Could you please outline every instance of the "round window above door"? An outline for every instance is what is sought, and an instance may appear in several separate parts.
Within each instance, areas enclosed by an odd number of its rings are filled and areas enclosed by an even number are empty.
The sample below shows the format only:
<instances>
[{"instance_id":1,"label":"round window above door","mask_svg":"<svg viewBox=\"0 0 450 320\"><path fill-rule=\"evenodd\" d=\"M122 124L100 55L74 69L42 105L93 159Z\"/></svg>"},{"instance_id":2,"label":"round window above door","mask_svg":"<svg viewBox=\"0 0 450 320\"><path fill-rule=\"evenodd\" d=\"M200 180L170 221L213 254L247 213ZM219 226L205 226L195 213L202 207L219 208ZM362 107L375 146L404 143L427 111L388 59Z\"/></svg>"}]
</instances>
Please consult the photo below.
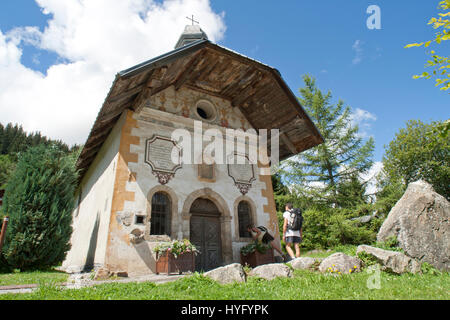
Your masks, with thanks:
<instances>
[{"instance_id":1,"label":"round window above door","mask_svg":"<svg viewBox=\"0 0 450 320\"><path fill-rule=\"evenodd\" d=\"M198 118L203 121L209 122L213 122L217 117L217 112L215 107L210 101L202 99L197 102L195 108L195 112Z\"/></svg>"}]
</instances>

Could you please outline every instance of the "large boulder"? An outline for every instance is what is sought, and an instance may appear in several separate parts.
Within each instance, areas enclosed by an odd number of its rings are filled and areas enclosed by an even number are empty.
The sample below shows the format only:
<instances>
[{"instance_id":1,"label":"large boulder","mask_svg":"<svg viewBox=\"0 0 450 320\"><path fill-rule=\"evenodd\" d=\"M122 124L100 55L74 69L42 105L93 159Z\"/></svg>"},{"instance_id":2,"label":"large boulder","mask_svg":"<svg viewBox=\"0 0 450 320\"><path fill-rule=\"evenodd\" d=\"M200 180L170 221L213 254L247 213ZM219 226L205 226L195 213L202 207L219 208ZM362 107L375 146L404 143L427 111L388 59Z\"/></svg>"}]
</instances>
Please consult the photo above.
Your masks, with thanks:
<instances>
[{"instance_id":1,"label":"large boulder","mask_svg":"<svg viewBox=\"0 0 450 320\"><path fill-rule=\"evenodd\" d=\"M445 198L434 191L431 185L423 181L417 181L409 185L405 193L402 197L392 209L385 221L381 227L377 236L377 241L384 241L393 236L397 238L399 245L407 255L422 262L427 262L441 270L450 270L450 204Z\"/></svg>"},{"instance_id":2,"label":"large boulder","mask_svg":"<svg viewBox=\"0 0 450 320\"><path fill-rule=\"evenodd\" d=\"M411 258L400 252L391 251L373 247L365 245L360 245L357 249L357 254L364 252L369 255L375 258L378 263L382 265L382 270L392 272L397 274L401 274L406 272L417 273L421 271L421 265L415 260Z\"/></svg>"},{"instance_id":3,"label":"large boulder","mask_svg":"<svg viewBox=\"0 0 450 320\"><path fill-rule=\"evenodd\" d=\"M226 284L236 282L246 282L246 276L244 271L242 265L238 263L234 263L226 266L217 268L212 270L205 273L204 274L205 277L208 277L222 284Z\"/></svg>"},{"instance_id":4,"label":"large boulder","mask_svg":"<svg viewBox=\"0 0 450 320\"><path fill-rule=\"evenodd\" d=\"M349 274L355 272L359 272L361 267L361 260L355 257L349 256L343 253L339 252L331 255L323 260L319 266L319 272L329 272L345 274Z\"/></svg>"},{"instance_id":5,"label":"large boulder","mask_svg":"<svg viewBox=\"0 0 450 320\"><path fill-rule=\"evenodd\" d=\"M272 264L268 264L259 266L253 269L252 270L249 275L252 276L257 276L263 278L267 280L271 280L276 278L279 277L292 277L292 271L287 265L283 264L274 263Z\"/></svg>"}]
</instances>

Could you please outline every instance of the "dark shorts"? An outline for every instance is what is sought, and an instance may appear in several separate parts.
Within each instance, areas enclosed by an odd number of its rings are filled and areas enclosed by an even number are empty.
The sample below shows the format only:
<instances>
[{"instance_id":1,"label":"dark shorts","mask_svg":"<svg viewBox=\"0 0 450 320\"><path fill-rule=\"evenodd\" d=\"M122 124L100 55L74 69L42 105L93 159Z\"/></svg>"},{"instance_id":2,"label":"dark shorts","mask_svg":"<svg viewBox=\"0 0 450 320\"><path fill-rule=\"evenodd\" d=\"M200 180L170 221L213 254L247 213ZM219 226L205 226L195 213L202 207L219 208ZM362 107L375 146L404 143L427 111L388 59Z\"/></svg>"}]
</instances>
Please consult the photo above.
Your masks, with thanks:
<instances>
[{"instance_id":1,"label":"dark shorts","mask_svg":"<svg viewBox=\"0 0 450 320\"><path fill-rule=\"evenodd\" d=\"M295 236L289 236L287 237L286 238L286 243L301 243L302 240L301 237Z\"/></svg>"},{"instance_id":2,"label":"dark shorts","mask_svg":"<svg viewBox=\"0 0 450 320\"><path fill-rule=\"evenodd\" d=\"M266 232L262 238L262 242L266 244L267 244L272 241L274 240L273 236L271 235L267 232Z\"/></svg>"}]
</instances>

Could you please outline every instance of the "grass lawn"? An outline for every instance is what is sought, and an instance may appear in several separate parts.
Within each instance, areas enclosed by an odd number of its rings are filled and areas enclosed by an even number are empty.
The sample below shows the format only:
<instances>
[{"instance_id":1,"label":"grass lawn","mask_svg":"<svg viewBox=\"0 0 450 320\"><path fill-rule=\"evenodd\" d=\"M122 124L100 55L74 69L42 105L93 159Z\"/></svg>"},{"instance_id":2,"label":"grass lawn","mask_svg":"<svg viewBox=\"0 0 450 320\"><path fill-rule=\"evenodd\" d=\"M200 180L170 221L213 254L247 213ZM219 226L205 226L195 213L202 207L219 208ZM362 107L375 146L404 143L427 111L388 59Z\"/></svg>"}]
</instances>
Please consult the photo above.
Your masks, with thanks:
<instances>
[{"instance_id":1,"label":"grass lawn","mask_svg":"<svg viewBox=\"0 0 450 320\"><path fill-rule=\"evenodd\" d=\"M20 294L0 294L0 300L58 300L62 299L75 300L218 300L327 300L353 299L368 300L372 299L381 300L450 300L450 273L438 272L433 273L396 275L385 272L379 272L380 289L368 289L368 284L375 276L364 268L362 272L348 275L334 276L311 271L295 270L293 278L280 278L270 281L252 277L245 283L222 285L198 274L172 282L158 285L151 283L110 283L79 289L72 289L68 290L54 285L67 280L68 275L57 271L4 274L0 274L0 285L23 284L40 284L39 289L32 293ZM302 256L319 257L326 257L336 252L343 252L351 256L356 256L356 246L338 246L329 251L302 252Z\"/></svg>"},{"instance_id":2,"label":"grass lawn","mask_svg":"<svg viewBox=\"0 0 450 320\"><path fill-rule=\"evenodd\" d=\"M102 299L125 300L129 299L138 300L250 300L256 299L261 300L338 299L391 299L434 299L446 300L450 298L450 276L447 272L439 275L417 275L405 274L400 276L381 272L380 278L381 289L368 289L367 280L373 275L363 272L349 275L335 276L320 274L316 272L296 270L293 278L280 278L270 281L257 278L249 278L247 283L224 285L219 284L198 274L169 283L157 285L150 283L105 284L87 288L67 290L53 286L41 286L36 292L24 294L10 294L0 295L0 299L9 300L13 299L26 300L57 300L61 299L78 300L89 300Z\"/></svg>"},{"instance_id":3,"label":"grass lawn","mask_svg":"<svg viewBox=\"0 0 450 320\"><path fill-rule=\"evenodd\" d=\"M31 284L39 284L60 283L65 282L68 278L69 275L65 273L57 271L37 271L33 272L20 272L16 273L0 274L0 286L20 285Z\"/></svg>"}]
</instances>

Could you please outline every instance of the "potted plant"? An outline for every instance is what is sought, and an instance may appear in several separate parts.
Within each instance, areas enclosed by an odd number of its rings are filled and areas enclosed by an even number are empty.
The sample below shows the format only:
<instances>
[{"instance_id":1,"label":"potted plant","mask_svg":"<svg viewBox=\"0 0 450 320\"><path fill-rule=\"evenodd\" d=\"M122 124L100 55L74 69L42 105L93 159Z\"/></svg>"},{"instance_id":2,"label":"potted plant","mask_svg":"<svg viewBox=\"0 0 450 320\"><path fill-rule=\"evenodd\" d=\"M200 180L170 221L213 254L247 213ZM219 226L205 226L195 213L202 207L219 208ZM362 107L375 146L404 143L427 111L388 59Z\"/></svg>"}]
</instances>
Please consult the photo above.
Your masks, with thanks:
<instances>
[{"instance_id":1,"label":"potted plant","mask_svg":"<svg viewBox=\"0 0 450 320\"><path fill-rule=\"evenodd\" d=\"M241 264L246 265L246 264L253 268L257 266L274 262L273 250L270 245L265 244L261 242L253 242L241 248L240 252L241 254Z\"/></svg>"},{"instance_id":2,"label":"potted plant","mask_svg":"<svg viewBox=\"0 0 450 320\"><path fill-rule=\"evenodd\" d=\"M195 268L195 256L199 252L193 244L188 239L181 240L176 240L169 242L162 242L152 250L156 253L156 274L163 273L171 274L172 273L193 272Z\"/></svg>"}]
</instances>

